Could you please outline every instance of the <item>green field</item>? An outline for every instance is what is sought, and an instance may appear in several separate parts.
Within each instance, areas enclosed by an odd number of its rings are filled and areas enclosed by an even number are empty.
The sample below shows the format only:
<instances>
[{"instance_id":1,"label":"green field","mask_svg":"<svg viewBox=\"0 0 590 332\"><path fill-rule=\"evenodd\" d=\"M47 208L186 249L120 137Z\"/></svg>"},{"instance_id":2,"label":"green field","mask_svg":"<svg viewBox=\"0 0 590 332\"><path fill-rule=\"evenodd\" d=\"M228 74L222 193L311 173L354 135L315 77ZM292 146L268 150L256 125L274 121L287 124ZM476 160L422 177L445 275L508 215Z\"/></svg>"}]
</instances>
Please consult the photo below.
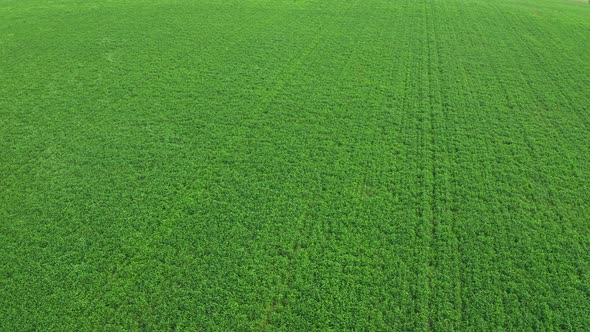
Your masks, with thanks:
<instances>
[{"instance_id":1,"label":"green field","mask_svg":"<svg viewBox=\"0 0 590 332\"><path fill-rule=\"evenodd\" d=\"M579 1L553 0L226 0L0 0L0 331L84 331L88 330L303 331L471 331L586 330L590 327L590 4Z\"/></svg>"}]
</instances>

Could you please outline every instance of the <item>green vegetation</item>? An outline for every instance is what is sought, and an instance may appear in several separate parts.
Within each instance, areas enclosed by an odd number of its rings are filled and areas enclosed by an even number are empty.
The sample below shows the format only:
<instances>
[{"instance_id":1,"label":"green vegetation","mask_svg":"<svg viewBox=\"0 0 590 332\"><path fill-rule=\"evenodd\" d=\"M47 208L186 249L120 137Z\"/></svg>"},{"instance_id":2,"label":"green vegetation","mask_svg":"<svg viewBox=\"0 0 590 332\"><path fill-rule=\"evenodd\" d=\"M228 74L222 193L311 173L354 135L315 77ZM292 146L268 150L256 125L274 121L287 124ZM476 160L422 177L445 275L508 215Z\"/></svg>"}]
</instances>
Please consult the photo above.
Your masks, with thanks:
<instances>
[{"instance_id":1,"label":"green vegetation","mask_svg":"<svg viewBox=\"0 0 590 332\"><path fill-rule=\"evenodd\" d=\"M299 331L322 330L474 330L478 331L585 330L590 324L590 5L565 0L398 0L337 1L333 0L134 0L0 0L0 331L51 330L280 330Z\"/></svg>"}]
</instances>

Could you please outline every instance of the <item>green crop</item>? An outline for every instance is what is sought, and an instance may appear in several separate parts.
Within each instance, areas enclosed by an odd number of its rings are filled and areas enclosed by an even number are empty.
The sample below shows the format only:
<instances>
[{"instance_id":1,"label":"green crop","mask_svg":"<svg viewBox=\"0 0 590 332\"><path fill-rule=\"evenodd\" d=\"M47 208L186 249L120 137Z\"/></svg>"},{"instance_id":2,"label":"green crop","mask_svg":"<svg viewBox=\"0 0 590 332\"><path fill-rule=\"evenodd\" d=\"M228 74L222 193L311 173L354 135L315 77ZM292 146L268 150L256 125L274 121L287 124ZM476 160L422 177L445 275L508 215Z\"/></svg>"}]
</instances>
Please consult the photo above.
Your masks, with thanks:
<instances>
[{"instance_id":1,"label":"green crop","mask_svg":"<svg viewBox=\"0 0 590 332\"><path fill-rule=\"evenodd\" d=\"M384 331L512 331L587 330L590 325L590 5L578 1L558 0L226 0L53 0L0 0L0 331L166 330L225 331Z\"/></svg>"}]
</instances>

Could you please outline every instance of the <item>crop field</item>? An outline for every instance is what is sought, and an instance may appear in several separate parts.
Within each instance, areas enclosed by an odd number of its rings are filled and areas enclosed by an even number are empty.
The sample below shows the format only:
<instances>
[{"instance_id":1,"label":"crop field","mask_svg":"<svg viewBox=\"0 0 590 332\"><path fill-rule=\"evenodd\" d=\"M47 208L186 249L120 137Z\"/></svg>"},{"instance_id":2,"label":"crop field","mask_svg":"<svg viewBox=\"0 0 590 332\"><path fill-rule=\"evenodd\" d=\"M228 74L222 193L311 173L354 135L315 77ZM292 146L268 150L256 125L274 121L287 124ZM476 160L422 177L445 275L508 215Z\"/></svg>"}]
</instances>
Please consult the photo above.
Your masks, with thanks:
<instances>
[{"instance_id":1,"label":"crop field","mask_svg":"<svg viewBox=\"0 0 590 332\"><path fill-rule=\"evenodd\" d=\"M579 1L557 0L96 0L0 0L0 331L155 331L178 330L211 331L513 331L546 330L581 331L590 328L590 4Z\"/></svg>"}]
</instances>

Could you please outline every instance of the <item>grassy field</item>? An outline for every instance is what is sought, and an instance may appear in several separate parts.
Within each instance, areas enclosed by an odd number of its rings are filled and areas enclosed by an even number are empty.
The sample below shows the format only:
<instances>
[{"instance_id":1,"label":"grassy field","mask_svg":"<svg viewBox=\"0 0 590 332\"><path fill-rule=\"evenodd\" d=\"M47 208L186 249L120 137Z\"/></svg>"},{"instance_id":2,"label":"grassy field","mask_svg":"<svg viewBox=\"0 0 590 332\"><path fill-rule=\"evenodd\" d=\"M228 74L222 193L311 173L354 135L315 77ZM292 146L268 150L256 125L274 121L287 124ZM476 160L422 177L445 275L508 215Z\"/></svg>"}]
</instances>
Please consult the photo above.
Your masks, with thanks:
<instances>
[{"instance_id":1,"label":"grassy field","mask_svg":"<svg viewBox=\"0 0 590 332\"><path fill-rule=\"evenodd\" d=\"M232 0L228 1L188 0L0 0L0 331L51 330L97 330L300 331L323 330L476 331L583 330L590 325L590 5L574 1L552 0L356 0Z\"/></svg>"}]
</instances>

